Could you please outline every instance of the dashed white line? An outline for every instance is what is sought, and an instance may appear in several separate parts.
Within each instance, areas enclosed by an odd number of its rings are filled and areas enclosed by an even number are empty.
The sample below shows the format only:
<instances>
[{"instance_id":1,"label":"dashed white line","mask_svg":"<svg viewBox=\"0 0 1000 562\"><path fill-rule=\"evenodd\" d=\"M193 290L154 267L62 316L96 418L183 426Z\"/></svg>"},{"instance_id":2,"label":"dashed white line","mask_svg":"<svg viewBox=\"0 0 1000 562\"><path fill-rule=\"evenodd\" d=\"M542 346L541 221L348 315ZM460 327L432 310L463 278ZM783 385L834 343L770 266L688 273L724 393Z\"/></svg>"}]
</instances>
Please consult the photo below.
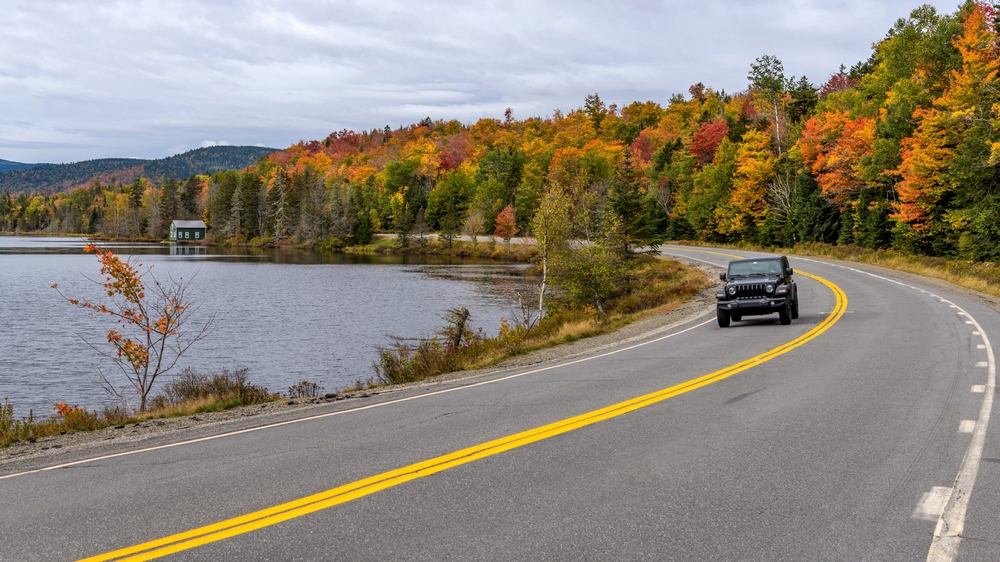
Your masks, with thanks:
<instances>
[{"instance_id":1,"label":"dashed white line","mask_svg":"<svg viewBox=\"0 0 1000 562\"><path fill-rule=\"evenodd\" d=\"M974 431L976 422L973 420L962 420L959 427L959 433L971 433Z\"/></svg>"},{"instance_id":2,"label":"dashed white line","mask_svg":"<svg viewBox=\"0 0 1000 562\"><path fill-rule=\"evenodd\" d=\"M988 362L984 361L979 361L981 362L977 362L976 367L984 368L989 366Z\"/></svg>"},{"instance_id":3,"label":"dashed white line","mask_svg":"<svg viewBox=\"0 0 1000 562\"><path fill-rule=\"evenodd\" d=\"M988 360L987 365L988 369L987 384L974 386L972 392L982 392L984 396L978 420L966 420L973 422L972 438L952 488L936 487L924 495L913 513L914 518L938 520L927 557L928 562L950 562L955 559L961 540L966 513L981 461L996 385L996 364L994 354L988 338L974 318L966 314L961 314L971 319L965 323L975 325L977 329L971 335L982 337ZM814 260L808 260L848 270L902 286L907 284L893 279L847 266ZM936 295L931 295L950 307L961 311L957 305Z\"/></svg>"},{"instance_id":4,"label":"dashed white line","mask_svg":"<svg viewBox=\"0 0 1000 562\"><path fill-rule=\"evenodd\" d=\"M974 333L982 338L987 356L986 366L988 370L983 399L978 418L975 422L972 432L972 437L945 507L938 520L927 557L927 562L952 562L956 558L961 541L966 514L980 465L984 448L988 424L991 415L994 395L996 387L996 361L989 339L975 319L970 315L971 322L978 328Z\"/></svg>"},{"instance_id":5,"label":"dashed white line","mask_svg":"<svg viewBox=\"0 0 1000 562\"><path fill-rule=\"evenodd\" d=\"M977 344L977 349L985 349L985 345L981 344Z\"/></svg>"},{"instance_id":6,"label":"dashed white line","mask_svg":"<svg viewBox=\"0 0 1000 562\"><path fill-rule=\"evenodd\" d=\"M984 393L985 391L985 385L973 385L971 389L972 394L973 393Z\"/></svg>"}]
</instances>

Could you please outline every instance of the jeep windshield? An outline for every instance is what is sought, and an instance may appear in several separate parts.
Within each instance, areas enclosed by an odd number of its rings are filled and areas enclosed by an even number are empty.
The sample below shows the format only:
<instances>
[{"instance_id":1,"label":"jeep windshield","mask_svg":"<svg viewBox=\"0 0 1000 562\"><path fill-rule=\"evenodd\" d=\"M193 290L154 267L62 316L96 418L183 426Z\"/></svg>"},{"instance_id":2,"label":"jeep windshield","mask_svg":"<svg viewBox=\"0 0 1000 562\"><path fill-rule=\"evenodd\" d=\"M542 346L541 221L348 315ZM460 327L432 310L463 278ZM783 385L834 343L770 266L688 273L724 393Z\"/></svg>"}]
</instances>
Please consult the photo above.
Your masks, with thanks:
<instances>
[{"instance_id":1,"label":"jeep windshield","mask_svg":"<svg viewBox=\"0 0 1000 562\"><path fill-rule=\"evenodd\" d=\"M781 264L779 260L759 260L755 261L734 262L730 264L728 278L751 277L758 277L779 276L781 273Z\"/></svg>"}]
</instances>

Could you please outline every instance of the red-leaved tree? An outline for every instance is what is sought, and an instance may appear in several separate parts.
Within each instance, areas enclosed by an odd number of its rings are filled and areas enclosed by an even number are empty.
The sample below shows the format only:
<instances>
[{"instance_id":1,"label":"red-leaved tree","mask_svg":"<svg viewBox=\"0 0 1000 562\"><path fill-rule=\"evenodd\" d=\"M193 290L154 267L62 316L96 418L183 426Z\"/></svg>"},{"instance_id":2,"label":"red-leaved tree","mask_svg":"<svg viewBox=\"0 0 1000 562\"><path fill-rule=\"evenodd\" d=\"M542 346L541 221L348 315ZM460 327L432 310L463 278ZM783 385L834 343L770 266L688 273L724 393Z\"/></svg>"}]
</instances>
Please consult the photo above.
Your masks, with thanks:
<instances>
[{"instance_id":1,"label":"red-leaved tree","mask_svg":"<svg viewBox=\"0 0 1000 562\"><path fill-rule=\"evenodd\" d=\"M517 227L514 209L511 205L507 205L498 215L495 220L495 230L494 234L504 240L506 245L506 251L509 255L511 238L517 233Z\"/></svg>"},{"instance_id":2,"label":"red-leaved tree","mask_svg":"<svg viewBox=\"0 0 1000 562\"><path fill-rule=\"evenodd\" d=\"M716 152L723 138L725 138L729 131L728 126L724 120L720 120L714 122L702 124L699 130L693 134L689 150L691 154L698 158L701 163L706 164L712 162Z\"/></svg>"}]
</instances>

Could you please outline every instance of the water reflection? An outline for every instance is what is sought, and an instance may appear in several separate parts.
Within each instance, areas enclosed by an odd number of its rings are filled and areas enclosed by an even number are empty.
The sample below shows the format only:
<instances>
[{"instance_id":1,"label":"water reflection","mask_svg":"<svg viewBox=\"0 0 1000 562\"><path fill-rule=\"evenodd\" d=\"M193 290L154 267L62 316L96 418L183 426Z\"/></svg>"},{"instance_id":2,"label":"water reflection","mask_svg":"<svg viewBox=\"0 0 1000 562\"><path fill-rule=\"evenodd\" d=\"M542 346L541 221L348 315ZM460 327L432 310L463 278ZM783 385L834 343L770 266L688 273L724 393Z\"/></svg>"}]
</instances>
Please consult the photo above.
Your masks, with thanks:
<instances>
[{"instance_id":1,"label":"water reflection","mask_svg":"<svg viewBox=\"0 0 1000 562\"><path fill-rule=\"evenodd\" d=\"M172 256L204 256L208 255L208 248L200 245L191 245L169 244L170 249L169 254Z\"/></svg>"}]
</instances>

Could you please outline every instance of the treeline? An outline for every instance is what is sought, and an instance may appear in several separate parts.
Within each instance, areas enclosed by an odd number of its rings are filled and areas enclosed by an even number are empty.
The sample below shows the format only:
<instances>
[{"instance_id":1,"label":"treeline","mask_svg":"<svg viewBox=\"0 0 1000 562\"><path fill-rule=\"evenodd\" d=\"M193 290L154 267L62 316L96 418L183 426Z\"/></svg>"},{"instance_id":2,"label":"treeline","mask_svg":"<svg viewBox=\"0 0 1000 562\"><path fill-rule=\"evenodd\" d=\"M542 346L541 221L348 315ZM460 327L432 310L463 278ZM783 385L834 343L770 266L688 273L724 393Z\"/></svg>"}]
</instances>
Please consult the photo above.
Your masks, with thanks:
<instances>
[{"instance_id":1,"label":"treeline","mask_svg":"<svg viewBox=\"0 0 1000 562\"><path fill-rule=\"evenodd\" d=\"M151 160L124 158L98 159L66 164L45 164L29 165L7 162L4 169L4 161L0 161L0 192L51 193L62 191L89 184L95 179L104 183L130 183L140 177L154 181L169 177L186 178L196 174L207 174L230 169L242 169L277 149L249 146L216 146L197 149L163 159Z\"/></svg>"},{"instance_id":2,"label":"treeline","mask_svg":"<svg viewBox=\"0 0 1000 562\"><path fill-rule=\"evenodd\" d=\"M509 109L503 119L483 119L471 125L428 119L397 130L343 131L275 153L240 172L228 171L178 182L121 186L98 184L87 188L90 199L78 190L49 197L36 204L25 194L0 201L0 228L70 230L80 225L108 234L111 223L139 235L164 236L163 223L170 218L199 216L207 221L214 239L261 243L333 241L333 245L367 243L376 232L397 232L405 243L409 234L438 230L447 241L457 234L492 235L505 208L517 232L538 236L539 212L546 205L565 206L571 239L591 239L621 228L641 230L643 240L678 239L782 245L816 241L988 261L1000 255L1000 208L997 165L1000 160L1000 91L995 10L986 3L968 2L954 14L943 15L924 5L898 21L865 61L839 71L821 85L786 75L779 59L764 55L751 66L747 91L731 94L698 84L662 105L651 101L609 106L595 93L580 108L546 118L516 119ZM613 212L616 184L631 194L630 218Z\"/></svg>"},{"instance_id":3,"label":"treeline","mask_svg":"<svg viewBox=\"0 0 1000 562\"><path fill-rule=\"evenodd\" d=\"M183 182L168 178L157 185L141 177L129 184L122 184L113 180L106 184L94 179L90 186L77 188L52 195L21 193L15 195L0 193L0 231L13 232L43 232L73 234L85 234L118 239L130 239L143 238L160 239L168 236L170 220L199 219L204 208L204 191L210 177L196 175Z\"/></svg>"}]
</instances>

